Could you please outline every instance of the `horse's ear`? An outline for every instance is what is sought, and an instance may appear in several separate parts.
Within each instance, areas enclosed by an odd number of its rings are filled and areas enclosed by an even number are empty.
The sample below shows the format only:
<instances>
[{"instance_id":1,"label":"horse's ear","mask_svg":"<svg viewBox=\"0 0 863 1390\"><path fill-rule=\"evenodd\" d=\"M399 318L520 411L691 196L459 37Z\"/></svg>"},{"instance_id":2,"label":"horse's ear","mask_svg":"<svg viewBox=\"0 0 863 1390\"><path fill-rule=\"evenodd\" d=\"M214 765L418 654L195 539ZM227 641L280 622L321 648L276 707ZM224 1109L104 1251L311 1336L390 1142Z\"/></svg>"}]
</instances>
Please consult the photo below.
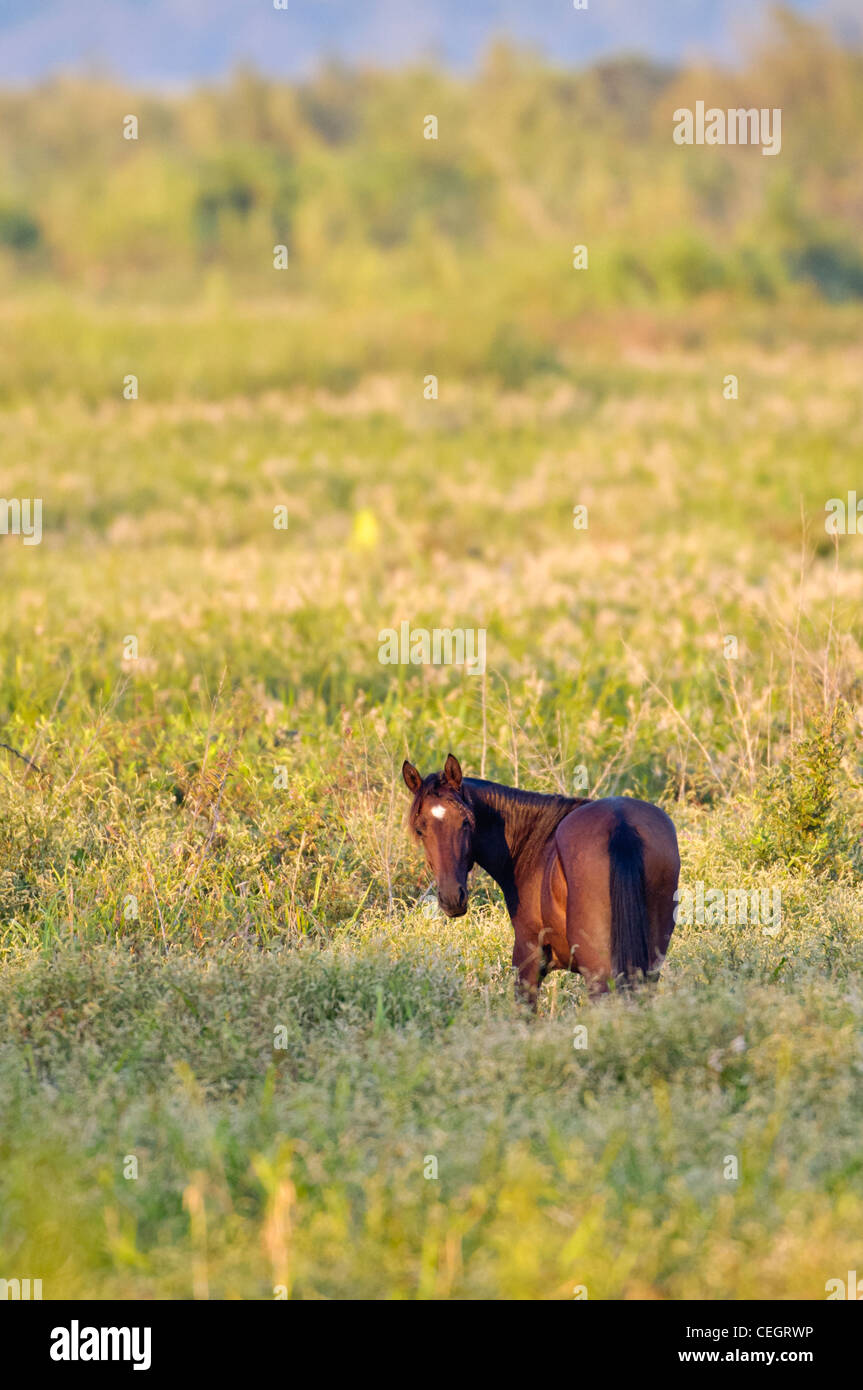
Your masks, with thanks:
<instances>
[{"instance_id":1,"label":"horse's ear","mask_svg":"<svg viewBox=\"0 0 863 1390\"><path fill-rule=\"evenodd\" d=\"M447 758L444 769L444 777L446 781L454 790L458 791L461 787L463 774L458 760L450 753Z\"/></svg>"},{"instance_id":2,"label":"horse's ear","mask_svg":"<svg viewBox=\"0 0 863 1390\"><path fill-rule=\"evenodd\" d=\"M402 774L405 782L409 790L414 794L419 790L422 784L422 778L415 766L405 759L402 768Z\"/></svg>"}]
</instances>

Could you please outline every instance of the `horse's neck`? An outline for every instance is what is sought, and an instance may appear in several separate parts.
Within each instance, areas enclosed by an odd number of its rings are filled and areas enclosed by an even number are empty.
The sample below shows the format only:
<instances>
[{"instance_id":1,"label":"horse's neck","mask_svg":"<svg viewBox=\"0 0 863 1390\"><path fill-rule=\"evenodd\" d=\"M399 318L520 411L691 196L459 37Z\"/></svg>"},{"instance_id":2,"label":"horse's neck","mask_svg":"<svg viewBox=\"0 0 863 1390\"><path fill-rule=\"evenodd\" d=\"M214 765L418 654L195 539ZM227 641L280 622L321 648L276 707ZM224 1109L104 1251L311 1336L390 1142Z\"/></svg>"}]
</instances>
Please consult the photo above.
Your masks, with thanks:
<instances>
[{"instance_id":1,"label":"horse's neck","mask_svg":"<svg viewBox=\"0 0 863 1390\"><path fill-rule=\"evenodd\" d=\"M477 829L474 839L474 858L501 886L511 912L518 900L520 884L542 864L546 847L552 840L558 824L571 811L587 799L556 796L521 795L508 787L467 779L466 786L476 815Z\"/></svg>"},{"instance_id":2,"label":"horse's neck","mask_svg":"<svg viewBox=\"0 0 863 1390\"><path fill-rule=\"evenodd\" d=\"M474 860L495 879L503 890L509 908L517 899L517 875L520 852L528 836L530 827L523 808L498 793L495 783L483 785L475 782L467 784L476 819L476 831L474 839Z\"/></svg>"}]
</instances>

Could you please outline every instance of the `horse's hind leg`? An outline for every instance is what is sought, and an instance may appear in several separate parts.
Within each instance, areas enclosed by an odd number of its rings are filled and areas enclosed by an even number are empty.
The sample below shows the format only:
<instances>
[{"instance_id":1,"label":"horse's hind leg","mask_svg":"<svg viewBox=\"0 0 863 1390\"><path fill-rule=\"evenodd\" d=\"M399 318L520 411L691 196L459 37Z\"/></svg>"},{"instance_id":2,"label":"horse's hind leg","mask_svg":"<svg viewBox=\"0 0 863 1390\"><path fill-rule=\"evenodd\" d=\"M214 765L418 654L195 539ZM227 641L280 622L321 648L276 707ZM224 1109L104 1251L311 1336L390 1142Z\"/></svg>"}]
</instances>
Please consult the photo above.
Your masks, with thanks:
<instances>
[{"instance_id":1,"label":"horse's hind leg","mask_svg":"<svg viewBox=\"0 0 863 1390\"><path fill-rule=\"evenodd\" d=\"M670 888L664 891L650 895L648 903L650 958L650 966L647 976L648 981L654 984L658 982L675 924L674 919L675 904L674 889Z\"/></svg>"},{"instance_id":2,"label":"horse's hind leg","mask_svg":"<svg viewBox=\"0 0 863 1390\"><path fill-rule=\"evenodd\" d=\"M664 845L662 853L647 859L646 866L648 919L649 927L649 969L647 977L652 983L658 981L675 925L676 893L679 877L679 856L675 838L671 843Z\"/></svg>"},{"instance_id":3,"label":"horse's hind leg","mask_svg":"<svg viewBox=\"0 0 863 1390\"><path fill-rule=\"evenodd\" d=\"M612 976L610 942L610 898L606 857L604 874L601 858L595 863L595 856L578 856L572 843L561 837L559 830L556 845L557 852L547 874L543 899L543 919L550 934L551 968L567 969L583 976L591 998L606 993Z\"/></svg>"},{"instance_id":4,"label":"horse's hind leg","mask_svg":"<svg viewBox=\"0 0 863 1390\"><path fill-rule=\"evenodd\" d=\"M608 993L613 975L611 952L611 913L607 874L594 870L590 863L582 866L583 877L577 881L574 874L568 884L566 907L566 934L570 951L570 967L583 976L591 999Z\"/></svg>"}]
</instances>

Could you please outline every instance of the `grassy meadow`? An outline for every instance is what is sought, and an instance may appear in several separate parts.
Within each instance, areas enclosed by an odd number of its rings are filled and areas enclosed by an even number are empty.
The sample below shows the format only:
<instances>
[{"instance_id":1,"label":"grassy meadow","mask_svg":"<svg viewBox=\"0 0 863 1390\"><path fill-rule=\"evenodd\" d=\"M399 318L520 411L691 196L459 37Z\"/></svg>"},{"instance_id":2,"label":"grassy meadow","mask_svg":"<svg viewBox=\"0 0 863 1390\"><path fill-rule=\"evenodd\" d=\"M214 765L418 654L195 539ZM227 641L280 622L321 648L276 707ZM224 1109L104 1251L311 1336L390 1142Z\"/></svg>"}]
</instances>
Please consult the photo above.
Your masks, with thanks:
<instances>
[{"instance_id":1,"label":"grassy meadow","mask_svg":"<svg viewBox=\"0 0 863 1390\"><path fill-rule=\"evenodd\" d=\"M406 154L368 161L408 107L411 83L397 75L372 83L331 73L300 94L238 78L254 131L231 124L237 93L145 108L165 148L140 147L138 178L113 170L110 199L88 165L77 183L63 168L69 117L109 124L131 101L109 87L2 96L28 157L1 149L20 202L0 220L2 496L44 499L42 544L0 535L0 740L31 761L0 750L0 1277L41 1278L46 1298L825 1298L825 1282L860 1266L863 1201L861 785L863 537L825 533L825 502L861 485L863 347L851 239L850 133L822 160L786 130L800 206L790 213L788 175L725 150L676 174L658 116L643 138L663 153L655 181L613 116L699 75L629 74L632 96L611 85L602 139L576 163L592 222L592 281L570 268L572 210L551 195L567 111L596 110L608 76L556 77L545 125L535 117L550 77L491 66L483 81L515 96L496 118L524 135L496 159L481 101L436 77L453 111L478 112L453 165L440 168L431 211L412 195ZM467 918L443 919L406 832L402 758L429 772L452 750L471 774L542 790L628 793L661 802L679 827L684 888L781 892L781 923L681 922L657 989L590 1003L578 978L551 976L532 1020L513 1003L510 925L497 889L477 871ZM415 627L486 628L487 672L380 664L378 633L406 619ZM837 130L862 79L859 60L819 50L794 64L780 44L764 71L819 110L818 61L831 63ZM242 245L273 243L278 190L288 197L300 258L284 275L243 264ZM699 208L699 231L626 259L638 218L673 219ZM230 170L198 167L197 145L233 136ZM181 224L190 168L207 194ZM91 216L63 241L66 214L87 198ZM98 130L76 159L99 163ZM391 206L408 228L380 227Z\"/></svg>"}]
</instances>

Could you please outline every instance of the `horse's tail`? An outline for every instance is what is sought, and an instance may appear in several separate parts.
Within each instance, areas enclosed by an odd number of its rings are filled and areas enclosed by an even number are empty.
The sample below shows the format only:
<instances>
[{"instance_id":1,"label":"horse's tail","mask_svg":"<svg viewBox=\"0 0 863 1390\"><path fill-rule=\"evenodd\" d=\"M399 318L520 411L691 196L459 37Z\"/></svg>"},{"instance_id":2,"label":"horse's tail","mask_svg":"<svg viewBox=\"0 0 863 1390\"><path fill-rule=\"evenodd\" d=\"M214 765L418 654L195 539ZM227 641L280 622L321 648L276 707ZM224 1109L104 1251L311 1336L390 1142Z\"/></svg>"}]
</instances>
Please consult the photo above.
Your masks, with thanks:
<instances>
[{"instance_id":1,"label":"horse's tail","mask_svg":"<svg viewBox=\"0 0 863 1390\"><path fill-rule=\"evenodd\" d=\"M645 977L649 969L649 922L647 908L642 840L637 831L619 813L609 839L611 918L611 946L612 966L615 976L623 975L627 979L641 972Z\"/></svg>"}]
</instances>

